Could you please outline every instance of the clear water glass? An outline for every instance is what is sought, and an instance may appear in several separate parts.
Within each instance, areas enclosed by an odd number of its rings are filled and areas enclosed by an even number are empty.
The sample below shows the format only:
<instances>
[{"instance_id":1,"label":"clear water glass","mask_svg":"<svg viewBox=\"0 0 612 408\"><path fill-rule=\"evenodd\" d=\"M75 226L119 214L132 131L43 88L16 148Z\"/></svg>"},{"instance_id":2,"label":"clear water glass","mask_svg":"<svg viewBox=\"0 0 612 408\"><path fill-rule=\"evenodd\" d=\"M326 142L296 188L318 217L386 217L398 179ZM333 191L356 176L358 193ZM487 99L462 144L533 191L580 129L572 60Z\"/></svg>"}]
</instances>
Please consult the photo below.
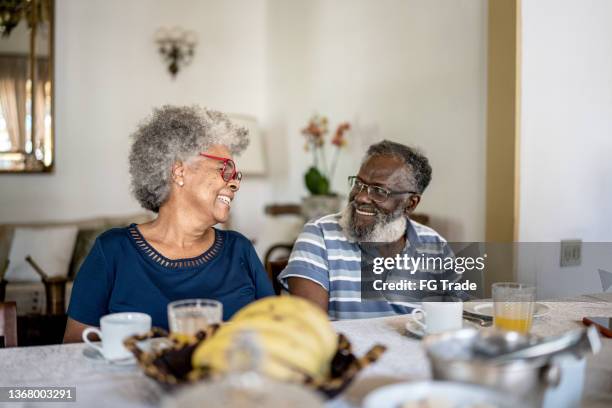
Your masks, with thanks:
<instances>
[{"instance_id":1,"label":"clear water glass","mask_svg":"<svg viewBox=\"0 0 612 408\"><path fill-rule=\"evenodd\" d=\"M223 312L223 305L218 301L210 299L187 299L172 302L168 304L168 320L171 333L178 333L186 335L194 335L200 331L205 331L209 325L221 323Z\"/></svg>"}]
</instances>

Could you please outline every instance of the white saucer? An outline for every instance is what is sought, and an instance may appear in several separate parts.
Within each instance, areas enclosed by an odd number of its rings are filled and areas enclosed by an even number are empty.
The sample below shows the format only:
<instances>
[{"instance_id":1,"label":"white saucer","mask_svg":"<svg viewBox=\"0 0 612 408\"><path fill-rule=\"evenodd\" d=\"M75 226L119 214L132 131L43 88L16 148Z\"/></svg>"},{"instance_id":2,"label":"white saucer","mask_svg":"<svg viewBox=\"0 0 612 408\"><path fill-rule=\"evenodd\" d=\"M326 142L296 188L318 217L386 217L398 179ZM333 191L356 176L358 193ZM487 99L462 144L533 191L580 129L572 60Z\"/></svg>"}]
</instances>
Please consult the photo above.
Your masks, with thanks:
<instances>
[{"instance_id":1,"label":"white saucer","mask_svg":"<svg viewBox=\"0 0 612 408\"><path fill-rule=\"evenodd\" d=\"M441 381L425 381L421 382L407 382L390 385L379 388L367 395L363 403L363 408L394 408L404 406L424 406L423 400L430 400L432 407L436 403L440 406L493 406L503 408L510 408L521 405L516 397L483 386Z\"/></svg>"},{"instance_id":2,"label":"white saucer","mask_svg":"<svg viewBox=\"0 0 612 408\"><path fill-rule=\"evenodd\" d=\"M123 359L115 360L107 360L98 350L87 346L83 349L82 354L86 359L100 363L122 366L126 366L135 365L137 362L136 357L132 356Z\"/></svg>"},{"instance_id":3,"label":"white saucer","mask_svg":"<svg viewBox=\"0 0 612 408\"><path fill-rule=\"evenodd\" d=\"M471 313L489 317L493 317L493 302L489 299L479 301L472 301L464 302L464 310ZM534 309L534 317L537 318L549 314L551 309L550 306L540 302L536 302Z\"/></svg>"},{"instance_id":4,"label":"white saucer","mask_svg":"<svg viewBox=\"0 0 612 408\"><path fill-rule=\"evenodd\" d=\"M255 373L248 373L244 374L234 374L234 380L227 377L221 381L203 382L183 387L175 393L168 394L161 400L160 408L203 408L236 407L317 408L324 408L323 402L320 395L307 387L300 386L296 384L283 383L262 377Z\"/></svg>"},{"instance_id":5,"label":"white saucer","mask_svg":"<svg viewBox=\"0 0 612 408\"><path fill-rule=\"evenodd\" d=\"M405 324L405 328L409 333L418 338L422 338L427 334L421 326L415 322L415 319L411 316L409 316ZM463 328L480 328L479 325L463 319Z\"/></svg>"}]
</instances>

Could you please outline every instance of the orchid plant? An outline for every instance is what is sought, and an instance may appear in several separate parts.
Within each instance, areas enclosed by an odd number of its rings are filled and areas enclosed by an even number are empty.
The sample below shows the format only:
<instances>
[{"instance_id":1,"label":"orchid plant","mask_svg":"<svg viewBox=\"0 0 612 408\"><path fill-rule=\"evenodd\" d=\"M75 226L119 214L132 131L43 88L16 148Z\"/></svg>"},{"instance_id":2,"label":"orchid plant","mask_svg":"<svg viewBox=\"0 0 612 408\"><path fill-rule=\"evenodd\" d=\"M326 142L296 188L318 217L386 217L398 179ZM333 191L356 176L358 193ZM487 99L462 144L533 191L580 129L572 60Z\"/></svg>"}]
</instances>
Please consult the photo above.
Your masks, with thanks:
<instances>
[{"instance_id":1,"label":"orchid plant","mask_svg":"<svg viewBox=\"0 0 612 408\"><path fill-rule=\"evenodd\" d=\"M346 144L345 133L350 130L350 124L347 122L343 122L338 125L330 142L334 147L333 156L329 167L327 160L324 147L325 143L325 137L328 132L328 119L324 116L314 115L310 120L308 124L301 132L306 138L305 150L312 152L313 161L312 165L305 174L304 178L305 184L310 193L314 195L332 195L330 183L335 173L340 151Z\"/></svg>"}]
</instances>

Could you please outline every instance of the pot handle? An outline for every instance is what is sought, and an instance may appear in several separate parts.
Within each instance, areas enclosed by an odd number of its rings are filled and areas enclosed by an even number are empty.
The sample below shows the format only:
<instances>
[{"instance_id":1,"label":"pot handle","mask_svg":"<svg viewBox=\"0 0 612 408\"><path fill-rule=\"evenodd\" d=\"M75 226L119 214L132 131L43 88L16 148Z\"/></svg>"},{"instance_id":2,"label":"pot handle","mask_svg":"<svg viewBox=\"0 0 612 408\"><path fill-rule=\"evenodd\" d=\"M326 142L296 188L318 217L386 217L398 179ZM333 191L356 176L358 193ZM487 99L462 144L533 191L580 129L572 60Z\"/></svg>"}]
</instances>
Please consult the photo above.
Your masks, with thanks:
<instances>
[{"instance_id":1,"label":"pot handle","mask_svg":"<svg viewBox=\"0 0 612 408\"><path fill-rule=\"evenodd\" d=\"M559 365L555 363L549 363L541 368L540 373L540 378L546 385L550 387L555 388L559 385L560 381L561 381L562 373L561 369Z\"/></svg>"}]
</instances>

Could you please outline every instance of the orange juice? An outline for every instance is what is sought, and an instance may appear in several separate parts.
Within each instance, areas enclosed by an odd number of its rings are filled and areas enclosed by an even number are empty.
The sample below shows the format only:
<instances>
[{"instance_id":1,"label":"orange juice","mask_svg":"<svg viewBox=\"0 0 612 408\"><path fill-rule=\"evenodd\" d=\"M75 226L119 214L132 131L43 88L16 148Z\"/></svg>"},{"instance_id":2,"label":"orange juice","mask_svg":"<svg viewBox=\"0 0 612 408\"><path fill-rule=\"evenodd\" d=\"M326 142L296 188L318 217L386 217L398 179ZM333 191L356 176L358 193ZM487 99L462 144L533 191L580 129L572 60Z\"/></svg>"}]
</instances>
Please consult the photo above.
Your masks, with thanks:
<instances>
[{"instance_id":1,"label":"orange juice","mask_svg":"<svg viewBox=\"0 0 612 408\"><path fill-rule=\"evenodd\" d=\"M504 330L520 332L524 334L528 333L531 327L536 291L535 286L512 282L499 282L492 285L492 291L494 307L494 319L495 327Z\"/></svg>"},{"instance_id":2,"label":"orange juice","mask_svg":"<svg viewBox=\"0 0 612 408\"><path fill-rule=\"evenodd\" d=\"M531 317L520 318L516 318L500 316L495 316L494 321L495 327L503 330L520 332L525 334L528 333L531 327L532 319Z\"/></svg>"}]
</instances>

